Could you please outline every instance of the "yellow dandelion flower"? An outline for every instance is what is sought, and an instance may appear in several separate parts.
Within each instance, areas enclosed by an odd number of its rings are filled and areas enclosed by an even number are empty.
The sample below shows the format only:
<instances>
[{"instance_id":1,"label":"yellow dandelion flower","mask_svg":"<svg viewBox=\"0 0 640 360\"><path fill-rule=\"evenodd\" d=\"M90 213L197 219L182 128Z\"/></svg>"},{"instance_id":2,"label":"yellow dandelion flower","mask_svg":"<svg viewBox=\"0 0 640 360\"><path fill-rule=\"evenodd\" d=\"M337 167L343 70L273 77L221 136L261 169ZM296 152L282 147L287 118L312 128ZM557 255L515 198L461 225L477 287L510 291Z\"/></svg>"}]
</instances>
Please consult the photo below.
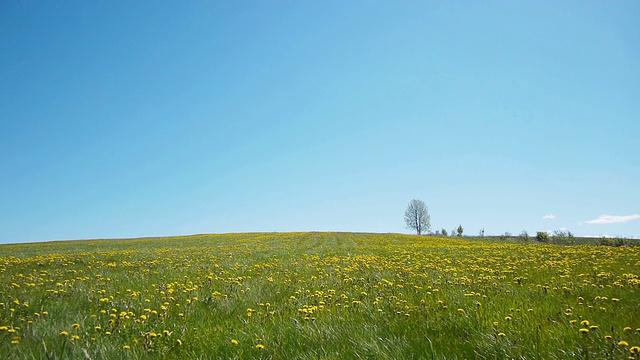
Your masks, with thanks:
<instances>
[{"instance_id":1,"label":"yellow dandelion flower","mask_svg":"<svg viewBox=\"0 0 640 360\"><path fill-rule=\"evenodd\" d=\"M177 343L179 346L183 344L182 340L181 339L177 339Z\"/></svg>"},{"instance_id":2,"label":"yellow dandelion flower","mask_svg":"<svg viewBox=\"0 0 640 360\"><path fill-rule=\"evenodd\" d=\"M124 345L123 348L123 349L128 350L132 348L128 345Z\"/></svg>"},{"instance_id":3,"label":"yellow dandelion flower","mask_svg":"<svg viewBox=\"0 0 640 360\"><path fill-rule=\"evenodd\" d=\"M577 320L575 319L573 319L568 322L571 324L576 324L577 322Z\"/></svg>"},{"instance_id":4,"label":"yellow dandelion flower","mask_svg":"<svg viewBox=\"0 0 640 360\"><path fill-rule=\"evenodd\" d=\"M231 342L231 344L236 345L240 344L239 343L239 341L235 339L232 339Z\"/></svg>"},{"instance_id":5,"label":"yellow dandelion flower","mask_svg":"<svg viewBox=\"0 0 640 360\"><path fill-rule=\"evenodd\" d=\"M589 329L585 328L580 328L579 331L581 333L588 333L589 331Z\"/></svg>"},{"instance_id":6,"label":"yellow dandelion flower","mask_svg":"<svg viewBox=\"0 0 640 360\"><path fill-rule=\"evenodd\" d=\"M497 334L499 335L497 336L502 337L506 337L506 334L502 332L501 332Z\"/></svg>"},{"instance_id":7,"label":"yellow dandelion flower","mask_svg":"<svg viewBox=\"0 0 640 360\"><path fill-rule=\"evenodd\" d=\"M71 328L74 330L78 330L80 328L80 324L76 323L75 323L71 325Z\"/></svg>"},{"instance_id":8,"label":"yellow dandelion flower","mask_svg":"<svg viewBox=\"0 0 640 360\"><path fill-rule=\"evenodd\" d=\"M69 336L69 332L65 331L61 331L59 334L59 336L63 336L64 337Z\"/></svg>"},{"instance_id":9,"label":"yellow dandelion flower","mask_svg":"<svg viewBox=\"0 0 640 360\"><path fill-rule=\"evenodd\" d=\"M633 354L640 354L640 346L634 346L630 348L630 352Z\"/></svg>"},{"instance_id":10,"label":"yellow dandelion flower","mask_svg":"<svg viewBox=\"0 0 640 360\"><path fill-rule=\"evenodd\" d=\"M599 329L599 326L597 325L592 325L588 328L590 328L590 330L595 330Z\"/></svg>"},{"instance_id":11,"label":"yellow dandelion flower","mask_svg":"<svg viewBox=\"0 0 640 360\"><path fill-rule=\"evenodd\" d=\"M591 323L587 320L582 320L580 324L583 326L589 326L590 324Z\"/></svg>"},{"instance_id":12,"label":"yellow dandelion flower","mask_svg":"<svg viewBox=\"0 0 640 360\"><path fill-rule=\"evenodd\" d=\"M607 340L611 340L613 337L611 335L607 335L603 337Z\"/></svg>"},{"instance_id":13,"label":"yellow dandelion flower","mask_svg":"<svg viewBox=\"0 0 640 360\"><path fill-rule=\"evenodd\" d=\"M512 319L512 317L510 316L506 316L505 319L505 321L511 321Z\"/></svg>"},{"instance_id":14,"label":"yellow dandelion flower","mask_svg":"<svg viewBox=\"0 0 640 360\"><path fill-rule=\"evenodd\" d=\"M624 327L623 331L625 332L633 330L631 329L633 328L626 326L628 327Z\"/></svg>"},{"instance_id":15,"label":"yellow dandelion flower","mask_svg":"<svg viewBox=\"0 0 640 360\"><path fill-rule=\"evenodd\" d=\"M256 349L261 350L265 348L266 347L262 344L257 344L255 347Z\"/></svg>"},{"instance_id":16,"label":"yellow dandelion flower","mask_svg":"<svg viewBox=\"0 0 640 360\"><path fill-rule=\"evenodd\" d=\"M619 341L617 345L622 347L626 347L629 346L628 342L627 342L623 340L624 341Z\"/></svg>"}]
</instances>

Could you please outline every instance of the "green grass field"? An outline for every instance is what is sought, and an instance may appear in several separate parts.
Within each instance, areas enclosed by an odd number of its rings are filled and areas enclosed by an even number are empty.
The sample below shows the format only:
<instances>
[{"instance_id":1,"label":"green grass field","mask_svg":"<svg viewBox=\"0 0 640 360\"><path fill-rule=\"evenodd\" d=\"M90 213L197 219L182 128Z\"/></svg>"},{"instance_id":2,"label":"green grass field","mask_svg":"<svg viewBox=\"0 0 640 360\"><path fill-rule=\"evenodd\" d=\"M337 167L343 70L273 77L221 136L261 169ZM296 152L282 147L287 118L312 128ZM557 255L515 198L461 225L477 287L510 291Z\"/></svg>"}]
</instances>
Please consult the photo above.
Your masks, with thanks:
<instances>
[{"instance_id":1,"label":"green grass field","mask_svg":"<svg viewBox=\"0 0 640 360\"><path fill-rule=\"evenodd\" d=\"M9 359L127 359L132 358L231 359L610 359L640 358L640 247L566 246L531 244L506 244L493 241L426 237L392 234L317 233L260 233L118 240L99 240L0 245L0 353Z\"/></svg>"}]
</instances>

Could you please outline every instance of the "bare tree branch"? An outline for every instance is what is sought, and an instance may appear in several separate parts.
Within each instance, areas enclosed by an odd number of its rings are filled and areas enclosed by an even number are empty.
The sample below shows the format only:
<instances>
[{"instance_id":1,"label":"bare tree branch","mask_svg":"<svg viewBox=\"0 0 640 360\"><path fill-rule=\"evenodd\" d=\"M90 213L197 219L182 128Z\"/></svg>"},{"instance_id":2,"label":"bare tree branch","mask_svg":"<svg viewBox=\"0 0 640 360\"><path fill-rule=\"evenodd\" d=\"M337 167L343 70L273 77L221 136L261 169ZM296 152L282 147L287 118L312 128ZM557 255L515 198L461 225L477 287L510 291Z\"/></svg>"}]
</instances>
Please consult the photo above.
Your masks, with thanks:
<instances>
[{"instance_id":1,"label":"bare tree branch","mask_svg":"<svg viewBox=\"0 0 640 360\"><path fill-rule=\"evenodd\" d=\"M417 234L428 233L430 230L431 225L430 222L430 215L428 214L428 210L424 202L418 199L414 199L410 201L405 212L404 219L406 224L408 228L416 230Z\"/></svg>"}]
</instances>

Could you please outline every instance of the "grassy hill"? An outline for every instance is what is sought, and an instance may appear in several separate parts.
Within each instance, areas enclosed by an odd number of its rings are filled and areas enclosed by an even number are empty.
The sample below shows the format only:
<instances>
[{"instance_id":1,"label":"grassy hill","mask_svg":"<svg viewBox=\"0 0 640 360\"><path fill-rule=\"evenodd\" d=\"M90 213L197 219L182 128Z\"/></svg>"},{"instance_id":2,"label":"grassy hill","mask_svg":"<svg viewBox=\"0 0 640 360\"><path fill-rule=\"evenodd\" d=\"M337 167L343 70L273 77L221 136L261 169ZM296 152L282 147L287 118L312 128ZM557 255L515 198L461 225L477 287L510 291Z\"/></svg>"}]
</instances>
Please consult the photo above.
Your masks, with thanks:
<instances>
[{"instance_id":1,"label":"grassy hill","mask_svg":"<svg viewBox=\"0 0 640 360\"><path fill-rule=\"evenodd\" d=\"M524 358L531 359L600 358L623 359L640 357L640 247L562 246L388 234L325 233L254 233L117 240L77 241L0 245L0 352L10 359L43 358L113 359L118 358L250 359L416 359Z\"/></svg>"}]
</instances>

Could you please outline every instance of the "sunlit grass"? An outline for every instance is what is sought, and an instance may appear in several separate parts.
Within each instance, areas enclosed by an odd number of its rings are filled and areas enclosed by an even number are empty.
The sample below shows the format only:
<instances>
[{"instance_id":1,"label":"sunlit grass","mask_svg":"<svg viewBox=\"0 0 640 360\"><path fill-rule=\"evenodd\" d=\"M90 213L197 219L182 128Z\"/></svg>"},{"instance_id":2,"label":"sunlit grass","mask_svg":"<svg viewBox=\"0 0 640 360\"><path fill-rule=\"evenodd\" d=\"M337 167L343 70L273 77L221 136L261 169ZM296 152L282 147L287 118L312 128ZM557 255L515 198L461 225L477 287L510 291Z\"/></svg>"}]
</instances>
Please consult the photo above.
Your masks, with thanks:
<instances>
[{"instance_id":1,"label":"sunlit grass","mask_svg":"<svg viewBox=\"0 0 640 360\"><path fill-rule=\"evenodd\" d=\"M389 234L313 233L285 233L281 234L234 234L124 240L101 240L9 245L0 246L0 353L14 359L33 358L158 358L219 359L236 358L310 359L511 358L544 359L592 358L637 359L640 345L640 249L632 248L489 243L475 240L459 240Z\"/></svg>"}]
</instances>

